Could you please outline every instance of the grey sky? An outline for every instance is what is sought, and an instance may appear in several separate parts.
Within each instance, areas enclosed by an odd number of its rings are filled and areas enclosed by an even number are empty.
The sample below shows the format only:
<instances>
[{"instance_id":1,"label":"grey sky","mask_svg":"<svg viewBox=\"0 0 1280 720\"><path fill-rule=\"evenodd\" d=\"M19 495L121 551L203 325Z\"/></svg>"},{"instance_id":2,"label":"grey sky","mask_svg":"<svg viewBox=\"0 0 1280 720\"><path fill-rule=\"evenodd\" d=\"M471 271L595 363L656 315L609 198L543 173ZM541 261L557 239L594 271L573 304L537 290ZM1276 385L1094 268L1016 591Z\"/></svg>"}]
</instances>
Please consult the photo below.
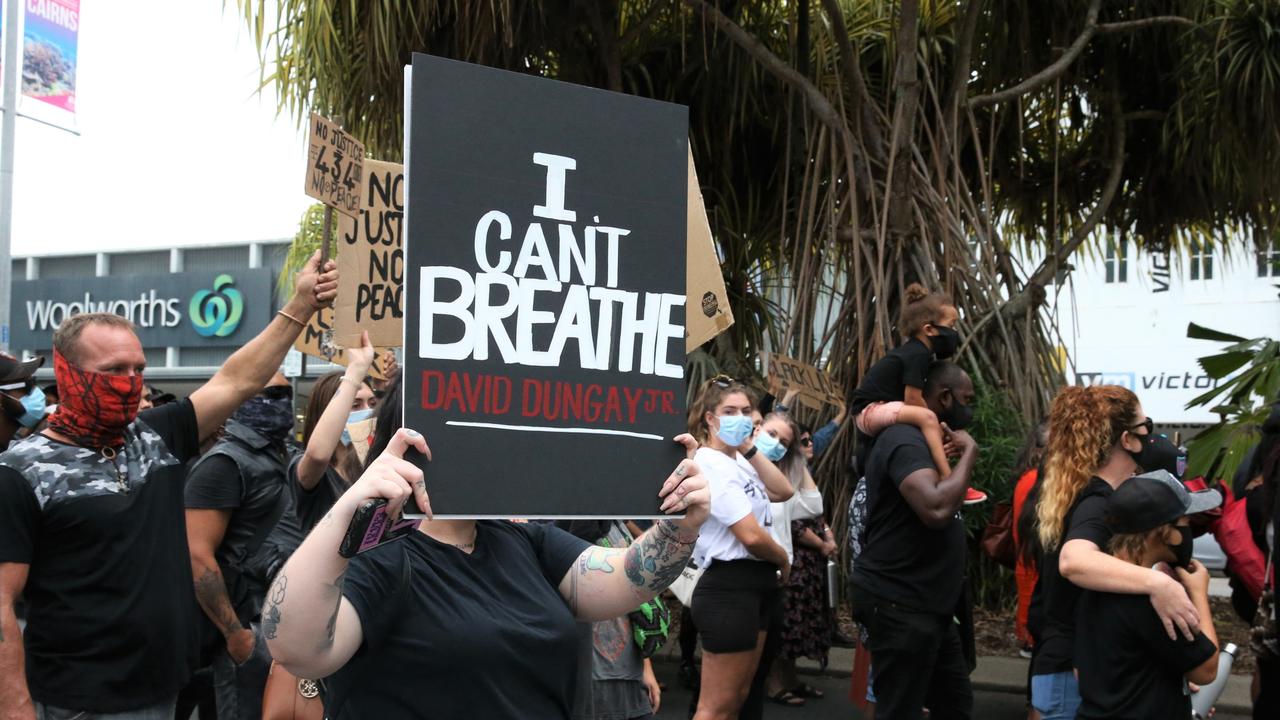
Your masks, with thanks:
<instances>
[{"instance_id":1,"label":"grey sky","mask_svg":"<svg viewBox=\"0 0 1280 720\"><path fill-rule=\"evenodd\" d=\"M77 94L79 137L21 118L17 129L13 237L13 256L75 253L98 249L148 248L285 238L293 235L302 212L311 202L303 191L305 139L289 117L275 118L275 94L255 95L259 72L252 36L239 22L235 0L129 0L84 0L81 5Z\"/></svg>"}]
</instances>

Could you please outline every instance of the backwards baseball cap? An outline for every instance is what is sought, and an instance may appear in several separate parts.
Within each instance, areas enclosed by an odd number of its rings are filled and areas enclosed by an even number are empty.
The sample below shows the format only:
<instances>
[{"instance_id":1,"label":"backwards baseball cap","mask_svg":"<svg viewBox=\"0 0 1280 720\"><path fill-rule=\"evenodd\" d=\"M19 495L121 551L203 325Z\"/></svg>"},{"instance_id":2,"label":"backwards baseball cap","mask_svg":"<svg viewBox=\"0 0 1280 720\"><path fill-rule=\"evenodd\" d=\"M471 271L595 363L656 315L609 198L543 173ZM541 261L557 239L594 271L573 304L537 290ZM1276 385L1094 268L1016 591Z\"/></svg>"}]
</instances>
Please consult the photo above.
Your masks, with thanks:
<instances>
[{"instance_id":1,"label":"backwards baseball cap","mask_svg":"<svg viewBox=\"0 0 1280 720\"><path fill-rule=\"evenodd\" d=\"M27 361L21 361L9 354L0 352L0 390L18 389L25 386L36 370L42 366L45 360L44 356L39 356Z\"/></svg>"},{"instance_id":2,"label":"backwards baseball cap","mask_svg":"<svg viewBox=\"0 0 1280 720\"><path fill-rule=\"evenodd\" d=\"M1160 470L1164 470L1180 480L1184 479L1187 461L1185 452L1176 445L1164 434L1151 434L1146 436L1140 462L1144 471L1149 472Z\"/></svg>"},{"instance_id":3,"label":"backwards baseball cap","mask_svg":"<svg viewBox=\"0 0 1280 720\"><path fill-rule=\"evenodd\" d=\"M1190 493L1182 482L1165 470L1157 470L1132 477L1124 482L1109 498L1106 513L1106 522L1115 533L1122 534L1146 532L1176 521L1180 517L1207 511L1218 507L1224 501L1218 490L1209 489Z\"/></svg>"}]
</instances>

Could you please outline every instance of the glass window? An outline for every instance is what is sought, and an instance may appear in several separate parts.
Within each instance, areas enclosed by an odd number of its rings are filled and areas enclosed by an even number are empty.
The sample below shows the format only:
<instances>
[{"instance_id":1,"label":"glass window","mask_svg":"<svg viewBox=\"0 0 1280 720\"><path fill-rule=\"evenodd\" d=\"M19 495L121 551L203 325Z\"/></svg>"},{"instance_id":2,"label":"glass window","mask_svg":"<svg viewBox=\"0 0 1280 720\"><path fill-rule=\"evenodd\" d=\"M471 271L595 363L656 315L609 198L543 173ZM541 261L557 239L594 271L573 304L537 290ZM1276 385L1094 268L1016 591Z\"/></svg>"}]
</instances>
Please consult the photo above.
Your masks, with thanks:
<instances>
[{"instance_id":1,"label":"glass window","mask_svg":"<svg viewBox=\"0 0 1280 720\"><path fill-rule=\"evenodd\" d=\"M1269 243L1265 241L1257 246L1257 277L1280 277L1280 236L1272 238Z\"/></svg>"},{"instance_id":2,"label":"glass window","mask_svg":"<svg viewBox=\"0 0 1280 720\"><path fill-rule=\"evenodd\" d=\"M1213 278L1213 247L1209 244L1193 238L1189 244L1190 260L1190 280L1209 280Z\"/></svg>"},{"instance_id":3,"label":"glass window","mask_svg":"<svg viewBox=\"0 0 1280 720\"><path fill-rule=\"evenodd\" d=\"M1104 263L1105 267L1105 283L1127 283L1127 244L1123 239L1115 238L1108 241Z\"/></svg>"}]
</instances>

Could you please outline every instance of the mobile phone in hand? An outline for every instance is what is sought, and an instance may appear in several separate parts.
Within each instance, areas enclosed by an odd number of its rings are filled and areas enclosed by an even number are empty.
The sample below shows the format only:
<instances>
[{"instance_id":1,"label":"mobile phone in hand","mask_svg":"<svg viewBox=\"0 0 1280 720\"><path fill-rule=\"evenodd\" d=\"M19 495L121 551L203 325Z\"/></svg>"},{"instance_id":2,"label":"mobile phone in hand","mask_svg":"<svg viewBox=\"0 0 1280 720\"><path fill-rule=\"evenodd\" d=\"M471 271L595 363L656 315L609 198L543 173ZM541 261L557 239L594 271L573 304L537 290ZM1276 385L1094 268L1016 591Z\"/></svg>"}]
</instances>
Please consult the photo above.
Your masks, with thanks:
<instances>
[{"instance_id":1,"label":"mobile phone in hand","mask_svg":"<svg viewBox=\"0 0 1280 720\"><path fill-rule=\"evenodd\" d=\"M387 513L388 501L384 498L366 500L356 509L339 549L340 557L349 558L383 544L403 537L417 530L423 518L403 518L393 523Z\"/></svg>"}]
</instances>

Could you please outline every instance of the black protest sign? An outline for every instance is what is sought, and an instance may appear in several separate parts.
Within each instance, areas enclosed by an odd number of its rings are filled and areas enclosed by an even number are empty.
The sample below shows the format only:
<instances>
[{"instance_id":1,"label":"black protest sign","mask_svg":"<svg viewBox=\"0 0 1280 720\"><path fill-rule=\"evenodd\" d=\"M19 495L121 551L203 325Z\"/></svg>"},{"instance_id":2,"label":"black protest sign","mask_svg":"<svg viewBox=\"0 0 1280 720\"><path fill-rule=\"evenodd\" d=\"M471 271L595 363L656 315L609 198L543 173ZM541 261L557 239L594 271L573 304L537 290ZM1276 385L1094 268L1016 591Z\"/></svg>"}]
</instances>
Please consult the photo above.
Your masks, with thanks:
<instances>
[{"instance_id":1,"label":"black protest sign","mask_svg":"<svg viewBox=\"0 0 1280 720\"><path fill-rule=\"evenodd\" d=\"M442 517L639 517L659 515L658 489L684 453L671 439L686 427L684 360L687 111L684 107L415 54L407 109L404 424L425 434L435 457L425 470L433 508Z\"/></svg>"}]
</instances>

